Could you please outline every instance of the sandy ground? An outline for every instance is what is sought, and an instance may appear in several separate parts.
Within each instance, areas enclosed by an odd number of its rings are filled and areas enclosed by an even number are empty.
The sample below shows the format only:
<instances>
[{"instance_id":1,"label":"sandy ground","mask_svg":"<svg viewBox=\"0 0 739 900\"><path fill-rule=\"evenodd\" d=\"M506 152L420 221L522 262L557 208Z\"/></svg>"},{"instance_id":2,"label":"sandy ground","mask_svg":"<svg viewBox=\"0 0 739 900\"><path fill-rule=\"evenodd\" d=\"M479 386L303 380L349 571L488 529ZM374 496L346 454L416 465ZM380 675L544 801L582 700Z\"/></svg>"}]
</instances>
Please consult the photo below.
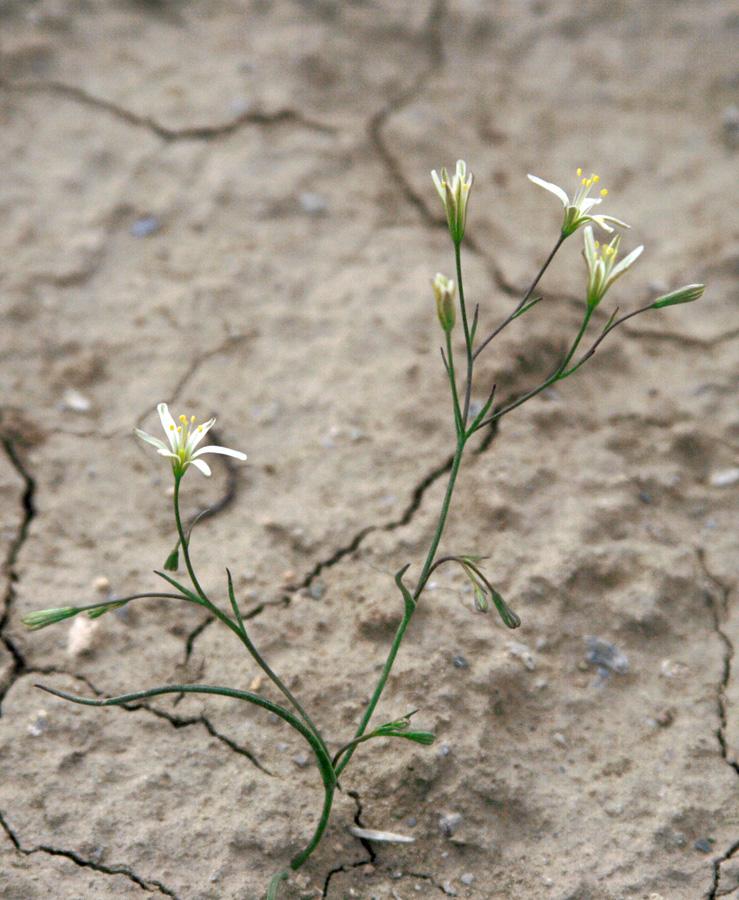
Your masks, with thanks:
<instances>
[{"instance_id":1,"label":"sandy ground","mask_svg":"<svg viewBox=\"0 0 739 900\"><path fill-rule=\"evenodd\" d=\"M350 736L384 658L401 606L391 575L408 562L416 574L434 527L454 441L429 277L454 265L429 171L464 157L476 175L465 258L468 295L488 329L508 312L553 243L562 213L556 199L525 180L528 171L571 188L576 166L601 173L611 212L634 225L621 246L646 245L643 258L607 297L599 321L688 281L710 284L702 302L638 318L610 339L583 373L539 397L471 446L442 546L447 551L488 553L487 571L524 621L517 633L474 611L470 591L452 569L440 570L409 631L377 716L380 722L420 707L416 723L438 734L433 748L379 742L356 753L323 845L283 893L290 898L405 900L448 896L501 900L696 900L739 895L739 687L735 671L738 460L739 6L719 0L546 2L463 0L214 0L209 3L41 0L0 3L1 533L0 899L253 900L310 835L321 805L320 781L298 738L260 711L229 700L163 697L127 710L78 708L39 693L36 682L93 696L198 680L248 689L258 672L234 639L196 608L145 601L80 637L68 624L29 634L19 618L38 608L95 601L104 578L113 597L153 588L173 541L167 466L131 434L135 425L156 433L155 404L218 419L216 440L249 453L245 467L215 462L212 480L189 472L183 484L185 513L219 508L196 532L192 548L204 585L226 602L224 567L230 566L253 639L337 744ZM476 400L496 381L501 401L535 384L553 368L581 319L584 273L578 236L560 254L543 284L547 302L505 334L481 366ZM600 671L587 660L589 635L610 643L628 659L628 672ZM348 831L354 824L411 835L410 844L363 844Z\"/></svg>"}]
</instances>

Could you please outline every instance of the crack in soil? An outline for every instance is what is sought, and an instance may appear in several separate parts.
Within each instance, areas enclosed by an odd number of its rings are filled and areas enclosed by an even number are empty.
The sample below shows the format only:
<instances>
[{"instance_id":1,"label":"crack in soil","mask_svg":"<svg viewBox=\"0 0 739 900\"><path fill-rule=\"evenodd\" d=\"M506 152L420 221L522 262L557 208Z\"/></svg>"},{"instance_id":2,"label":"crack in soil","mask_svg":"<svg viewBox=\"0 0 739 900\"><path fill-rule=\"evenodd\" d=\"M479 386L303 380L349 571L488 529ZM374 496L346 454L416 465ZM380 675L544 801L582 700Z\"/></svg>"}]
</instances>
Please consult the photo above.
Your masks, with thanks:
<instances>
[{"instance_id":1,"label":"crack in soil","mask_svg":"<svg viewBox=\"0 0 739 900\"><path fill-rule=\"evenodd\" d=\"M360 838L356 838L362 845L365 850L368 854L368 859L360 860L350 864L346 864L336 867L328 872L324 881L321 897L325 900L326 899L330 883L334 875L371 864L376 860L376 854L368 840ZM350 790L345 793L354 800L357 808L354 817L354 824L361 828L365 827L361 819L363 807L359 794L355 790Z\"/></svg>"},{"instance_id":2,"label":"crack in soil","mask_svg":"<svg viewBox=\"0 0 739 900\"><path fill-rule=\"evenodd\" d=\"M8 824L1 810L0 812L0 826L13 844L17 852L25 856L29 856L39 853L65 857L81 868L88 868L100 873L108 875L122 875L149 893L155 891L177 900L177 895L158 880L141 878L127 866L107 866L84 858L74 851L61 849L43 844L31 849L24 848L17 837Z\"/></svg>"},{"instance_id":3,"label":"crack in soil","mask_svg":"<svg viewBox=\"0 0 739 900\"><path fill-rule=\"evenodd\" d=\"M7 573L8 585L3 601L2 613L0 617L0 640L7 649L13 660L13 666L8 685L0 694L0 716L2 700L9 689L26 668L26 663L21 653L4 632L10 618L11 609L16 595L15 585L18 579L15 567L20 550L26 540L30 524L36 513L34 501L36 487L34 479L26 470L11 438L3 435L0 442L11 464L20 475L25 485L21 498L23 516L16 535L11 542L8 553L3 565L3 571Z\"/></svg>"},{"instance_id":4,"label":"crack in soil","mask_svg":"<svg viewBox=\"0 0 739 900\"><path fill-rule=\"evenodd\" d=\"M16 93L51 93L71 101L108 114L114 118L136 128L145 129L165 143L188 140L197 141L217 140L230 136L245 127L254 126L266 127L287 124L297 125L323 134L335 134L337 129L324 123L309 119L296 110L288 108L267 112L256 110L247 110L227 122L215 125L193 126L175 129L163 125L150 117L136 113L111 101L96 96L79 87L55 81L14 83L6 80L0 80L0 88Z\"/></svg>"},{"instance_id":5,"label":"crack in soil","mask_svg":"<svg viewBox=\"0 0 739 900\"><path fill-rule=\"evenodd\" d=\"M705 576L719 593L719 597L711 590L706 590L706 599L713 621L714 630L724 646L722 677L717 687L716 695L719 718L719 726L716 733L722 759L739 775L739 763L729 757L729 749L726 737L726 731L728 722L725 698L725 692L731 677L731 665L734 654L734 647L732 641L722 628L721 619L727 612L731 588L714 575L708 568L703 548L698 548L697 553L698 561ZM722 864L733 857L739 848L738 840L721 856L713 861L713 875L712 884L706 896L706 900L717 900Z\"/></svg>"}]
</instances>

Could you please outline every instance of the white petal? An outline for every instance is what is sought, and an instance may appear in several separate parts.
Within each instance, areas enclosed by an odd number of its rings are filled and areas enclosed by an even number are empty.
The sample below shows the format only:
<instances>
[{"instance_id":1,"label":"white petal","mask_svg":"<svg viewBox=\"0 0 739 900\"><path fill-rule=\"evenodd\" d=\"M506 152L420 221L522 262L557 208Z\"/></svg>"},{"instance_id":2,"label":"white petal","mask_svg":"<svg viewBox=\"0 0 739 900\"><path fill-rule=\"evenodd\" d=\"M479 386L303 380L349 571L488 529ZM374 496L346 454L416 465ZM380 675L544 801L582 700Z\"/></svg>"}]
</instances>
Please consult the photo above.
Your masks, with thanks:
<instances>
[{"instance_id":1,"label":"white petal","mask_svg":"<svg viewBox=\"0 0 739 900\"><path fill-rule=\"evenodd\" d=\"M566 193L558 186L543 180L533 175L529 174L528 177L532 182L540 186L553 193L558 197L566 208L569 204L569 199Z\"/></svg>"},{"instance_id":2,"label":"white petal","mask_svg":"<svg viewBox=\"0 0 739 900\"><path fill-rule=\"evenodd\" d=\"M211 470L209 466L203 461L199 459L192 458L190 461L191 464L195 466L206 476L211 476Z\"/></svg>"},{"instance_id":3,"label":"white petal","mask_svg":"<svg viewBox=\"0 0 739 900\"><path fill-rule=\"evenodd\" d=\"M205 423L201 426L199 426L192 431L188 439L187 444L188 452L191 452L215 423L215 417Z\"/></svg>"},{"instance_id":4,"label":"white petal","mask_svg":"<svg viewBox=\"0 0 739 900\"><path fill-rule=\"evenodd\" d=\"M214 453L228 456L242 460L246 460L247 456L244 453L220 446L207 446L197 451L192 458L193 460L205 453Z\"/></svg>"},{"instance_id":5,"label":"white petal","mask_svg":"<svg viewBox=\"0 0 739 900\"><path fill-rule=\"evenodd\" d=\"M606 215L596 215L590 217L602 227L609 231L613 230L604 225L604 221L611 223L623 228L629 229L630 227L628 224L614 217Z\"/></svg>"},{"instance_id":6,"label":"white petal","mask_svg":"<svg viewBox=\"0 0 739 900\"><path fill-rule=\"evenodd\" d=\"M163 443L161 448L156 451L160 454L165 457L173 459L179 459L179 455L167 448Z\"/></svg>"},{"instance_id":7,"label":"white petal","mask_svg":"<svg viewBox=\"0 0 739 900\"><path fill-rule=\"evenodd\" d=\"M642 244L634 250L618 264L614 267L610 274L609 283L611 283L633 265L633 264L643 251L644 248Z\"/></svg>"},{"instance_id":8,"label":"white petal","mask_svg":"<svg viewBox=\"0 0 739 900\"><path fill-rule=\"evenodd\" d=\"M134 429L135 434L140 438L161 450L164 450L169 453L170 451L168 447L160 440L151 436L144 432L138 429Z\"/></svg>"},{"instance_id":9,"label":"white petal","mask_svg":"<svg viewBox=\"0 0 739 900\"><path fill-rule=\"evenodd\" d=\"M596 259L597 250L593 234L592 227L588 225L584 229L584 237L586 258L589 262L588 267L590 268L592 262Z\"/></svg>"},{"instance_id":10,"label":"white petal","mask_svg":"<svg viewBox=\"0 0 739 900\"><path fill-rule=\"evenodd\" d=\"M445 202L446 198L445 192L440 179L435 170L431 172L432 179L439 194L443 202Z\"/></svg>"},{"instance_id":11,"label":"white petal","mask_svg":"<svg viewBox=\"0 0 739 900\"><path fill-rule=\"evenodd\" d=\"M581 215L585 215L593 206L598 204L603 201L599 198L586 198L581 201L579 209Z\"/></svg>"},{"instance_id":12,"label":"white petal","mask_svg":"<svg viewBox=\"0 0 739 900\"><path fill-rule=\"evenodd\" d=\"M169 441L172 450L175 450L177 446L178 434L176 425L169 411L166 403L160 403L157 407L161 423Z\"/></svg>"}]
</instances>

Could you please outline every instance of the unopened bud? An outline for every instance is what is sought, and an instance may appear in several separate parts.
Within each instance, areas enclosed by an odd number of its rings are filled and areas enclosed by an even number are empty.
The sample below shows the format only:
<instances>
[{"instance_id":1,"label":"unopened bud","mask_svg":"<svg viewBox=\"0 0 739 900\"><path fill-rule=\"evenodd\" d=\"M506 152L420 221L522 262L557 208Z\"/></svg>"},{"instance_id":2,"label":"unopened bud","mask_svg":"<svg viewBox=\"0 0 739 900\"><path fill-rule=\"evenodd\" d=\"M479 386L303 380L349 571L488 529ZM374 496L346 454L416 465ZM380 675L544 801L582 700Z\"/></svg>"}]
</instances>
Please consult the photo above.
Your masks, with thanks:
<instances>
[{"instance_id":1,"label":"unopened bud","mask_svg":"<svg viewBox=\"0 0 739 900\"><path fill-rule=\"evenodd\" d=\"M691 284L657 298L652 304L652 308L659 309L659 308L691 302L700 298L706 290L706 286L701 284Z\"/></svg>"},{"instance_id":2,"label":"unopened bud","mask_svg":"<svg viewBox=\"0 0 739 900\"><path fill-rule=\"evenodd\" d=\"M450 333L455 324L456 318L456 310L454 301L455 293L455 283L438 272L431 283L433 288L436 300L438 317L442 328L446 333Z\"/></svg>"},{"instance_id":3,"label":"unopened bud","mask_svg":"<svg viewBox=\"0 0 739 900\"><path fill-rule=\"evenodd\" d=\"M165 571L170 571L174 572L178 570L179 554L179 549L177 545L170 554L165 562L163 567Z\"/></svg>"}]
</instances>

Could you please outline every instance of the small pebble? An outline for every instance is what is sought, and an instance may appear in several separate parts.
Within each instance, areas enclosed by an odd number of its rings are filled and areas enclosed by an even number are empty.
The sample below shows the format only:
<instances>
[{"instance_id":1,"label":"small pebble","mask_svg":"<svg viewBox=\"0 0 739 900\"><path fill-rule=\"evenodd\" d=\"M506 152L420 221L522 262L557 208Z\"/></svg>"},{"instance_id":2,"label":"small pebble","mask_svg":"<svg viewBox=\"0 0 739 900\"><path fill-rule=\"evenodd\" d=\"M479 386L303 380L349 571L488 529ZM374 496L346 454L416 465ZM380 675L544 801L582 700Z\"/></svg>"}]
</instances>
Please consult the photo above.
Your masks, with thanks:
<instances>
[{"instance_id":1,"label":"small pebble","mask_svg":"<svg viewBox=\"0 0 739 900\"><path fill-rule=\"evenodd\" d=\"M465 873L460 876L460 880L464 885L471 886L475 879L475 877L473 874L469 873Z\"/></svg>"},{"instance_id":2,"label":"small pebble","mask_svg":"<svg viewBox=\"0 0 739 900\"><path fill-rule=\"evenodd\" d=\"M308 765L310 761L310 757L307 753L303 752L296 755L292 757L292 760L296 766L300 768L304 768Z\"/></svg>"},{"instance_id":3,"label":"small pebble","mask_svg":"<svg viewBox=\"0 0 739 900\"><path fill-rule=\"evenodd\" d=\"M712 843L711 839L705 838L701 838L695 841L694 846L696 850L702 853L710 853L712 850Z\"/></svg>"},{"instance_id":4,"label":"small pebble","mask_svg":"<svg viewBox=\"0 0 739 900\"><path fill-rule=\"evenodd\" d=\"M536 669L536 663L529 647L524 644L514 641L509 641L506 646L510 655L521 660L525 668L530 671Z\"/></svg>"},{"instance_id":5,"label":"small pebble","mask_svg":"<svg viewBox=\"0 0 739 900\"><path fill-rule=\"evenodd\" d=\"M585 636L585 642L588 650L586 657L588 663L618 674L624 674L628 671L629 665L627 657L614 645L600 638L593 636Z\"/></svg>"},{"instance_id":6,"label":"small pebble","mask_svg":"<svg viewBox=\"0 0 739 900\"><path fill-rule=\"evenodd\" d=\"M69 630L67 640L67 651L68 655L74 658L91 651L96 643L96 636L99 626L99 621L80 616L78 616L72 624Z\"/></svg>"},{"instance_id":7,"label":"small pebble","mask_svg":"<svg viewBox=\"0 0 739 900\"><path fill-rule=\"evenodd\" d=\"M462 815L458 813L449 813L441 816L439 820L439 828L442 833L448 837L450 837L455 833L462 821Z\"/></svg>"},{"instance_id":8,"label":"small pebble","mask_svg":"<svg viewBox=\"0 0 739 900\"><path fill-rule=\"evenodd\" d=\"M28 726L28 733L32 736L37 737L43 734L47 730L48 724L48 713L43 708L37 711L34 721Z\"/></svg>"},{"instance_id":9,"label":"small pebble","mask_svg":"<svg viewBox=\"0 0 739 900\"><path fill-rule=\"evenodd\" d=\"M305 192L300 194L299 198L299 202L303 212L310 216L317 217L325 215L328 210L328 204L325 198L319 194L310 192Z\"/></svg>"},{"instance_id":10,"label":"small pebble","mask_svg":"<svg viewBox=\"0 0 739 900\"><path fill-rule=\"evenodd\" d=\"M92 585L94 590L99 593L103 594L107 594L111 588L111 584L108 578L104 576L100 576L95 578Z\"/></svg>"},{"instance_id":11,"label":"small pebble","mask_svg":"<svg viewBox=\"0 0 739 900\"><path fill-rule=\"evenodd\" d=\"M681 662L668 659L663 659L661 665L661 673L663 677L670 678L684 678L689 674L689 670L688 666Z\"/></svg>"},{"instance_id":12,"label":"small pebble","mask_svg":"<svg viewBox=\"0 0 739 900\"><path fill-rule=\"evenodd\" d=\"M468 668L469 664L465 657L460 654L454 655L453 662L454 667L462 669L463 668Z\"/></svg>"},{"instance_id":13,"label":"small pebble","mask_svg":"<svg viewBox=\"0 0 739 900\"><path fill-rule=\"evenodd\" d=\"M309 591L309 595L312 599L317 600L321 600L325 594L326 588L324 584L320 582L316 582L310 585Z\"/></svg>"},{"instance_id":14,"label":"small pebble","mask_svg":"<svg viewBox=\"0 0 739 900\"><path fill-rule=\"evenodd\" d=\"M161 220L155 215L145 215L132 222L129 228L130 235L136 238L142 238L154 235L161 229Z\"/></svg>"},{"instance_id":15,"label":"small pebble","mask_svg":"<svg viewBox=\"0 0 739 900\"><path fill-rule=\"evenodd\" d=\"M64 407L74 412L83 413L89 411L92 405L90 400L78 391L71 388L65 391L62 399L62 403Z\"/></svg>"},{"instance_id":16,"label":"small pebble","mask_svg":"<svg viewBox=\"0 0 739 900\"><path fill-rule=\"evenodd\" d=\"M739 468L731 468L729 469L716 471L711 474L709 478L709 482L711 486L722 487L729 486L739 481Z\"/></svg>"}]
</instances>

